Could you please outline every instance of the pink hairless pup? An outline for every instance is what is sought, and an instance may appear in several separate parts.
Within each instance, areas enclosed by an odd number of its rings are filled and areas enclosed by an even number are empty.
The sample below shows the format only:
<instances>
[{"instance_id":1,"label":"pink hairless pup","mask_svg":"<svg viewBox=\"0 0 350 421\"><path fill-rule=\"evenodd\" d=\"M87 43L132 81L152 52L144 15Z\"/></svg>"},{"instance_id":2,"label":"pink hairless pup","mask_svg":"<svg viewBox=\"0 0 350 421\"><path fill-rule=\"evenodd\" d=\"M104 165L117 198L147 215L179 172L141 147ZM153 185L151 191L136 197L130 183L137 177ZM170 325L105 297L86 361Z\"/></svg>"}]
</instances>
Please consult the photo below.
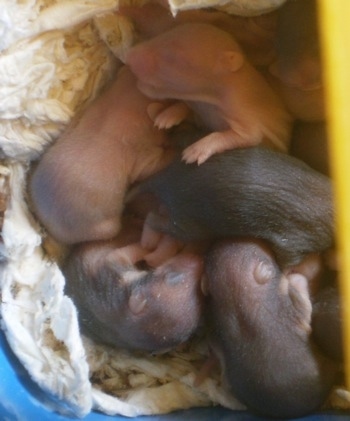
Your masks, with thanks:
<instances>
[{"instance_id":1,"label":"pink hairless pup","mask_svg":"<svg viewBox=\"0 0 350 421\"><path fill-rule=\"evenodd\" d=\"M96 100L92 102L82 114L44 155L33 172L29 185L31 198L34 210L38 217L51 235L60 242L70 244L86 241L109 239L117 235L120 229L120 218L124 208L124 196L130 185L147 177L167 165L175 153L168 147L167 132L156 128L146 112L150 101L137 89L135 77L126 66L121 69L115 80Z\"/></svg>"},{"instance_id":2,"label":"pink hairless pup","mask_svg":"<svg viewBox=\"0 0 350 421\"><path fill-rule=\"evenodd\" d=\"M239 147L248 147L262 143L283 151L287 150L291 124L291 118L279 98L264 78L246 59L240 47L231 35L209 24L191 23L178 26L164 33L133 47L127 55L126 61L138 79L138 87L143 93L151 98L160 100L171 99L183 101L212 133L208 135L186 148L182 158L188 163L196 162L201 164L214 154ZM170 127L181 122L186 114L184 104L180 102L167 106L149 106L149 112L158 127Z\"/></svg>"},{"instance_id":3,"label":"pink hairless pup","mask_svg":"<svg viewBox=\"0 0 350 421\"><path fill-rule=\"evenodd\" d=\"M285 102L287 108L296 119L307 121L321 121L326 119L324 92L322 54L322 44L320 40L318 14L318 2L314 0L295 0L286 2L277 12L276 43L276 58L269 67L271 75L271 82Z\"/></svg>"},{"instance_id":4,"label":"pink hairless pup","mask_svg":"<svg viewBox=\"0 0 350 421\"><path fill-rule=\"evenodd\" d=\"M275 58L275 47L274 43L275 39L277 11L257 16L246 17L233 15L214 9L204 9L182 10L177 12L175 16L170 12L168 4L163 5L151 2L141 5L135 5L119 6L117 14L130 18L135 27L139 37L144 40L153 37L171 29L178 25L189 23L203 23L210 24L223 30L228 33L233 35L242 48L249 59L255 65L269 65Z\"/></svg>"}]
</instances>

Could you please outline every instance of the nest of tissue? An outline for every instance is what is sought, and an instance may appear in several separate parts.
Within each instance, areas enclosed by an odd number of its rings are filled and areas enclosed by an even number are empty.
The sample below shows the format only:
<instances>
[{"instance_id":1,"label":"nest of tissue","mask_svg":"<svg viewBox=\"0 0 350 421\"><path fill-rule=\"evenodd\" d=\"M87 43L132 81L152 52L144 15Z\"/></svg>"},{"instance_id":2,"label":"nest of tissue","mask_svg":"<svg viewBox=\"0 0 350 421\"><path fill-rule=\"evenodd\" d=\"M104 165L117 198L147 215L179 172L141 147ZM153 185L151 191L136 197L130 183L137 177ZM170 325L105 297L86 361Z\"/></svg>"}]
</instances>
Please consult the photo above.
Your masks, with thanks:
<instances>
[{"instance_id":1,"label":"nest of tissue","mask_svg":"<svg viewBox=\"0 0 350 421\"><path fill-rule=\"evenodd\" d=\"M197 387L194 381L197 373L207 356L206 344L194 342L179 350L156 356L137 356L94 343L80 334L76 310L72 301L64 293L65 280L57 264L45 252L43 246L43 229L29 210L26 192L26 178L31 165L67 126L78 109L96 97L134 40L134 30L130 21L117 15L119 0L29 0L21 1L5 0L0 11L0 141L1 157L0 176L2 228L1 259L1 326L12 349L37 384L55 398L58 411L81 417L95 409L110 415L132 416L167 413L179 409L220 404L231 409L243 409L242 405L230 397L221 385L219 374L214 373ZM247 16L267 12L281 5L285 0L169 0L169 7L174 14L179 10L206 7L216 7L229 13ZM350 400L345 390L338 389L334 392L336 404L350 408Z\"/></svg>"}]
</instances>

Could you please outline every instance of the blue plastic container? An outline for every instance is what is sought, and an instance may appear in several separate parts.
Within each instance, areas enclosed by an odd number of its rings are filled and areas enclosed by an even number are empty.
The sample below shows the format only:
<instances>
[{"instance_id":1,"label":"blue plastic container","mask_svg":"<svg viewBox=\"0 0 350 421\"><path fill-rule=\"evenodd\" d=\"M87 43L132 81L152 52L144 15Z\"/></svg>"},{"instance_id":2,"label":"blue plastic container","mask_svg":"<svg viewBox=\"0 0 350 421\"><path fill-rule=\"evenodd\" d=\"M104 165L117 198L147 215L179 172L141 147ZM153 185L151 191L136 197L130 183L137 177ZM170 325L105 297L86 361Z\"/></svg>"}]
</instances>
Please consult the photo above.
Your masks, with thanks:
<instances>
[{"instance_id":1,"label":"blue plastic container","mask_svg":"<svg viewBox=\"0 0 350 421\"><path fill-rule=\"evenodd\" d=\"M4 334L0 330L0 421L65 421L72 420L71 417L58 414L55 410L55 400L51 398L36 385L30 378L24 368L13 353L8 345ZM180 421L184 420L197 421L209 421L213 420L222 421L263 421L268 419L255 417L246 411L233 411L220 407L211 407L209 408L194 408L189 410L177 411L170 414L159 416L144 416L136 418L142 421ZM350 421L350 413L346 414L342 414L334 412L328 412L297 419L308 421ZM122 421L129 420L130 418L119 416L112 417L96 412L92 412L82 419L85 421Z\"/></svg>"}]
</instances>

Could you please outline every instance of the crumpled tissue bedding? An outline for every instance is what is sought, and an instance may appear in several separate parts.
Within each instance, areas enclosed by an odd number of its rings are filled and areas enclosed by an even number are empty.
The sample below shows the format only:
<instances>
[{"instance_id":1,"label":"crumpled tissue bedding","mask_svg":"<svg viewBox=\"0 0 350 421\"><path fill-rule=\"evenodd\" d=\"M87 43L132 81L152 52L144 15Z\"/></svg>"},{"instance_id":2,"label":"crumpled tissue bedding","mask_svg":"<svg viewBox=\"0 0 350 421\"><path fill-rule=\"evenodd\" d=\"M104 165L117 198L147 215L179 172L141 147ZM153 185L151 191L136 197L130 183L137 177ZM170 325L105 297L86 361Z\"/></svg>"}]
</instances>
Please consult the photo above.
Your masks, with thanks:
<instances>
[{"instance_id":1,"label":"crumpled tissue bedding","mask_svg":"<svg viewBox=\"0 0 350 421\"><path fill-rule=\"evenodd\" d=\"M118 0L2 0L0 10L0 209L2 217L2 241L0 246L1 326L12 349L37 384L55 398L55 410L66 414L81 417L95 409L111 415L118 414L133 417L141 415L166 413L178 409L219 404L234 409L244 408L241 404L228 395L220 383L220 376L214 374L197 387L193 384L196 373L206 357L206 345L195 341L182 350L158 356L137 356L96 344L80 335L75 306L64 293L64 278L56 263L48 258L42 247L42 229L28 210L26 192L26 177L30 165L61 132L71 120L77 109L95 97L104 83L116 68L117 61L133 42L133 28L128 20L115 16ZM214 6L240 15L252 15L268 11L282 4L285 0L170 0L169 5L173 13L182 9ZM337 406L350 407L349 393L342 389L336 389L333 400Z\"/></svg>"}]
</instances>

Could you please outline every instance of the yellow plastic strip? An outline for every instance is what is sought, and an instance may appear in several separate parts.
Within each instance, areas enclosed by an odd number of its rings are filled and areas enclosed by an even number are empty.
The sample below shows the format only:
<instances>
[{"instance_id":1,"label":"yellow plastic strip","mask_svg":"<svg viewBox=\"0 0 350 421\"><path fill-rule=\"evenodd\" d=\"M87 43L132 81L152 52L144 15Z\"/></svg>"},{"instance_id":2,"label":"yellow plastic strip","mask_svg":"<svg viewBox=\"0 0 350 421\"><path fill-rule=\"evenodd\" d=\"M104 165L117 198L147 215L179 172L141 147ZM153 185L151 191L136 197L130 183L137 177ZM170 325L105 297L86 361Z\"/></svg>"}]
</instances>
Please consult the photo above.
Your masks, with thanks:
<instances>
[{"instance_id":1,"label":"yellow plastic strip","mask_svg":"<svg viewBox=\"0 0 350 421\"><path fill-rule=\"evenodd\" d=\"M344 333L346 384L350 388L350 0L318 0L320 17L321 38L323 49L325 85L329 123L330 149L330 162L332 174L334 179L336 216L337 240L340 267L339 280L344 309Z\"/></svg>"}]
</instances>

